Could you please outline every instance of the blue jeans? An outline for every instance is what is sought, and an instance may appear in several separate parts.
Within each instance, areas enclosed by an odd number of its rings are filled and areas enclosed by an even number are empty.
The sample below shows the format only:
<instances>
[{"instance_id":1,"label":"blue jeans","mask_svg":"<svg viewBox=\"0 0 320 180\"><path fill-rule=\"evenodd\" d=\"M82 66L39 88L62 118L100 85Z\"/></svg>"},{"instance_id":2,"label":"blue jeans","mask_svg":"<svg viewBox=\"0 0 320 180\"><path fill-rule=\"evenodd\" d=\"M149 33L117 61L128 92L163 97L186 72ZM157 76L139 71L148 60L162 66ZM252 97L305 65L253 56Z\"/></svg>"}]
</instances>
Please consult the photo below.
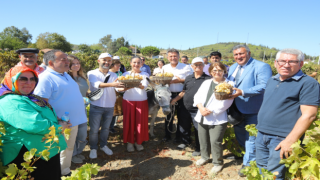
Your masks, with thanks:
<instances>
[{"instance_id":1,"label":"blue jeans","mask_svg":"<svg viewBox=\"0 0 320 180\"><path fill-rule=\"evenodd\" d=\"M250 166L249 162L255 160L255 141L256 137L254 136L249 136L249 132L246 131L245 128L246 125L255 124L257 124L257 114L244 114L244 121L234 126L234 129L236 137L237 140L240 145L245 148L245 153L243 159L243 165L248 166Z\"/></svg>"},{"instance_id":2,"label":"blue jeans","mask_svg":"<svg viewBox=\"0 0 320 180\"><path fill-rule=\"evenodd\" d=\"M81 153L85 147L87 143L87 139L86 141L87 135L87 123L83 123L83 124L78 125L78 130L75 143L73 152L73 156L80 154L81 154Z\"/></svg>"},{"instance_id":3,"label":"blue jeans","mask_svg":"<svg viewBox=\"0 0 320 180\"><path fill-rule=\"evenodd\" d=\"M282 137L272 135L266 134L265 134L259 131L256 140L256 159L257 165L259 168L263 168L268 170L269 171L274 172L278 172L277 179L276 177L277 180L284 179L285 177L286 168L284 164L279 164L280 160L280 149L276 151L274 150L279 143L286 138Z\"/></svg>"},{"instance_id":4,"label":"blue jeans","mask_svg":"<svg viewBox=\"0 0 320 180\"><path fill-rule=\"evenodd\" d=\"M90 132L89 135L89 144L91 149L98 149L98 134L100 126L101 126L100 139L100 146L101 148L107 145L107 141L109 133L109 130L110 124L112 120L114 108L109 107L105 108L103 107L95 106L91 104L90 106L89 117Z\"/></svg>"}]
</instances>

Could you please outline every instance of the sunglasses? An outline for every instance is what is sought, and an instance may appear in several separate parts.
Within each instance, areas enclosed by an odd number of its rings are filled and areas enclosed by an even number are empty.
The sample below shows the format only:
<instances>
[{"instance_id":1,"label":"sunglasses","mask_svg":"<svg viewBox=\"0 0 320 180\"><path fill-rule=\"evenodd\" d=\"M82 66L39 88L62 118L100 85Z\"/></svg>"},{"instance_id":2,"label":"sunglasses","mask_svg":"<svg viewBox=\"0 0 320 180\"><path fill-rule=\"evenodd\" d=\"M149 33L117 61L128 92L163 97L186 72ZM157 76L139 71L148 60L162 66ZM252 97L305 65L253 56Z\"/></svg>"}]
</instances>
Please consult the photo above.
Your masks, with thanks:
<instances>
[{"instance_id":1,"label":"sunglasses","mask_svg":"<svg viewBox=\"0 0 320 180\"><path fill-rule=\"evenodd\" d=\"M31 77L29 80L27 77L20 77L19 76L18 81L22 83L27 83L28 81L28 79L31 83L35 83L36 82L36 78L35 77Z\"/></svg>"}]
</instances>

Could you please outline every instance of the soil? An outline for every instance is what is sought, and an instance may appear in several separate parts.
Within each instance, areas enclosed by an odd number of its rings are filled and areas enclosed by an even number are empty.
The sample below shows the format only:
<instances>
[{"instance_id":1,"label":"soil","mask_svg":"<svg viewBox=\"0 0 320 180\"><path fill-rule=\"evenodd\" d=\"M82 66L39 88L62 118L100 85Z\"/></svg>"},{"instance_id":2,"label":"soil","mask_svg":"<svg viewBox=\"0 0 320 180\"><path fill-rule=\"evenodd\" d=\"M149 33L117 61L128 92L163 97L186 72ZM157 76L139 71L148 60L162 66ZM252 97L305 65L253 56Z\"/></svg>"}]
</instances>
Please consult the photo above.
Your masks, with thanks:
<instances>
[{"instance_id":1,"label":"soil","mask_svg":"<svg viewBox=\"0 0 320 180\"><path fill-rule=\"evenodd\" d=\"M160 179L171 180L187 180L208 179L223 180L227 179L238 180L236 179L243 180L246 178L238 176L238 171L242 165L242 160L232 160L224 159L224 167L222 171L215 175L209 173L214 164L210 163L210 162L202 166L198 167L194 164L201 156L192 157L192 153L194 150L193 144L184 150L177 150L177 144L172 141L166 142L162 142L162 138L164 137L164 124L165 118L160 109L156 119L154 131L155 137L142 144L144 146L144 150L140 152L136 151L131 153L127 153L126 146L122 140L122 117L119 117L116 129L119 132L112 134L110 132L108 147L113 151L113 155L109 156L99 149L97 159L90 159L89 156L90 149L88 144L82 153L86 158L83 163L96 163L101 167L99 173L91 178L95 180L105 179L122 180L156 180ZM72 163L71 169L73 170L83 165L84 164L76 164ZM223 155L228 155L229 153L226 149ZM172 139L174 139L174 135L172 135Z\"/></svg>"}]
</instances>

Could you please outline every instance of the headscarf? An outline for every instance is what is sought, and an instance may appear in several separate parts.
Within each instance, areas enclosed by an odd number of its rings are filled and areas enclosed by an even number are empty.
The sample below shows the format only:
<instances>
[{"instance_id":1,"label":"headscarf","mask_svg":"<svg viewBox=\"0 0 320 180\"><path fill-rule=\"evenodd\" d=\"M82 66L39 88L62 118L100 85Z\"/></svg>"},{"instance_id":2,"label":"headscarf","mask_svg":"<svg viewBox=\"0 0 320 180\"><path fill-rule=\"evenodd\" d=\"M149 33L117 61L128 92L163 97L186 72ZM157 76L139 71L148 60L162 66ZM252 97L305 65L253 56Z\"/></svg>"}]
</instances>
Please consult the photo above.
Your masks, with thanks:
<instances>
[{"instance_id":1,"label":"headscarf","mask_svg":"<svg viewBox=\"0 0 320 180\"><path fill-rule=\"evenodd\" d=\"M32 72L36 78L37 80L38 78L38 73L35 71L25 66L16 66L12 68L6 73L2 86L1 84L0 92L0 96L9 93L21 94L17 85L17 80L21 74L21 73L26 72ZM33 93L33 91L29 94L29 95Z\"/></svg>"}]
</instances>

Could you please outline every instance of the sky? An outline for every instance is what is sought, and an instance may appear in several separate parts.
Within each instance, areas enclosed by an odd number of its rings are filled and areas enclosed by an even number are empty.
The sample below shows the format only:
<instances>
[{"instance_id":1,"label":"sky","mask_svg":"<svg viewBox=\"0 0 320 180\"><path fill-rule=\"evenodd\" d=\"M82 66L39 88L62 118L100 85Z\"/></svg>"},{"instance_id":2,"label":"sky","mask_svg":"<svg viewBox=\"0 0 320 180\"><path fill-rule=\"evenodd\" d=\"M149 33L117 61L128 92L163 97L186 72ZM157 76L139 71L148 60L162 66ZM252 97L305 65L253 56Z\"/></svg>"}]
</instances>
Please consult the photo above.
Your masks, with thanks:
<instances>
[{"instance_id":1,"label":"sky","mask_svg":"<svg viewBox=\"0 0 320 180\"><path fill-rule=\"evenodd\" d=\"M174 48L184 50L190 48L213 44L220 42L239 42L278 48L296 48L311 56L320 56L320 0L314 0L241 0L199 0L195 1L183 0L138 0L134 1L130 0L115 1L105 0L93 0L89 1L79 0L57 0L53 1L21 0L12 1L0 0L0 31L9 26L15 26L21 30L24 26L33 37L31 42L35 42L38 35L46 32L62 34L71 44L93 44L98 43L99 39L109 34L114 38L124 37L131 44L141 45L142 47L151 45L163 48Z\"/></svg>"}]
</instances>

